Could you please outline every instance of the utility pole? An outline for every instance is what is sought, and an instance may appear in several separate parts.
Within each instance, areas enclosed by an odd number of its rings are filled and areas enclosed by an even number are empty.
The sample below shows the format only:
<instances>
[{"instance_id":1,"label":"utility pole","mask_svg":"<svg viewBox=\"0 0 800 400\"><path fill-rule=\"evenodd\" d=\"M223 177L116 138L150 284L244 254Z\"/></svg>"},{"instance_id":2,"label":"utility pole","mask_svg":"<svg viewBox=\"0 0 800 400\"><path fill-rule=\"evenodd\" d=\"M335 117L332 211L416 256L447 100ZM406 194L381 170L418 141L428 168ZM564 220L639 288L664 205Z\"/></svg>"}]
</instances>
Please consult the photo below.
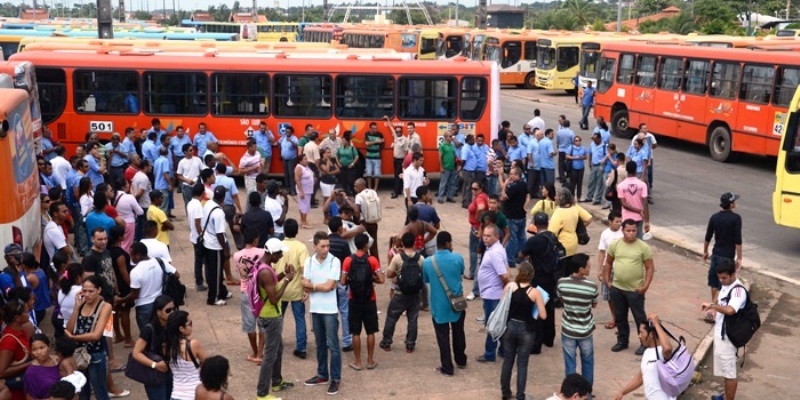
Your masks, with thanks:
<instances>
[{"instance_id":1,"label":"utility pole","mask_svg":"<svg viewBox=\"0 0 800 400\"><path fill-rule=\"evenodd\" d=\"M253 0L252 11L253 22L256 23L258 22L258 15L257 0Z\"/></svg>"},{"instance_id":2,"label":"utility pole","mask_svg":"<svg viewBox=\"0 0 800 400\"><path fill-rule=\"evenodd\" d=\"M791 4L791 0L786 0L786 14L785 19L788 20L789 20L790 10Z\"/></svg>"},{"instance_id":3,"label":"utility pole","mask_svg":"<svg viewBox=\"0 0 800 400\"><path fill-rule=\"evenodd\" d=\"M619 33L622 29L622 14L623 10L622 5L622 0L617 0L618 5L617 14L617 30L615 30Z\"/></svg>"},{"instance_id":4,"label":"utility pole","mask_svg":"<svg viewBox=\"0 0 800 400\"><path fill-rule=\"evenodd\" d=\"M98 36L99 39L113 39L113 11L111 5L111 0L97 0L97 14Z\"/></svg>"},{"instance_id":5,"label":"utility pole","mask_svg":"<svg viewBox=\"0 0 800 400\"><path fill-rule=\"evenodd\" d=\"M125 22L125 1L123 0L119 0L118 9L118 20L121 22Z\"/></svg>"}]
</instances>

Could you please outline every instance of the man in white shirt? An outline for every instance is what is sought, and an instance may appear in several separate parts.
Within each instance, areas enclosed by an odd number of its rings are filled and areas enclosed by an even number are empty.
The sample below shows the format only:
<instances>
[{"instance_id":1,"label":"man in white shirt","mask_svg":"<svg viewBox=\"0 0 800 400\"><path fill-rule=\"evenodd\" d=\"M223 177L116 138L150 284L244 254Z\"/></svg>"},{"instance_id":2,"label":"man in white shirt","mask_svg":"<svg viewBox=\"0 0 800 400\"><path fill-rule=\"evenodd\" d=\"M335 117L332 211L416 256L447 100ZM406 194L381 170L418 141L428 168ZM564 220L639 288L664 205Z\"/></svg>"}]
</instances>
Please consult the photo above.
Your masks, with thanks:
<instances>
[{"instance_id":1,"label":"man in white shirt","mask_svg":"<svg viewBox=\"0 0 800 400\"><path fill-rule=\"evenodd\" d=\"M203 169L203 164L199 157L194 156L194 152L195 148L189 143L182 145L182 149L184 156L178 163L176 170L176 178L181 186L181 190L186 206L191 201L192 197L191 193L193 185L197 182L201 169Z\"/></svg>"},{"instance_id":2,"label":"man in white shirt","mask_svg":"<svg viewBox=\"0 0 800 400\"><path fill-rule=\"evenodd\" d=\"M560 391L547 399L548 400L586 400L591 392L592 386L586 378L578 374L571 374L566 376L561 385Z\"/></svg>"},{"instance_id":3,"label":"man in white shirt","mask_svg":"<svg viewBox=\"0 0 800 400\"><path fill-rule=\"evenodd\" d=\"M201 225L203 214L203 206L200 200L204 193L204 185L200 182L191 187L191 193L192 198L187 204L186 208L188 221L190 229L190 241L193 245L194 253L194 277L197 291L204 291L208 289L203 283L203 266L205 259L204 249L202 244L198 244L198 236L203 230ZM186 188L183 193L187 193Z\"/></svg>"},{"instance_id":4,"label":"man in white shirt","mask_svg":"<svg viewBox=\"0 0 800 400\"><path fill-rule=\"evenodd\" d=\"M604 230L601 234L598 246L599 253L597 258L598 262L598 281L600 282L601 296L603 300L608 302L610 313L612 317L611 321L605 324L605 329L614 329L616 325L613 318L614 314L614 310L610 295L610 283L604 281L604 270L606 262L606 252L611 243L619 239L623 238L624 234L621 228L622 219L620 211L611 210L608 215L608 221L609 227ZM613 281L613 274L612 272L610 280Z\"/></svg>"},{"instance_id":5,"label":"man in white shirt","mask_svg":"<svg viewBox=\"0 0 800 400\"><path fill-rule=\"evenodd\" d=\"M152 185L150 180L148 174L152 173L152 163L147 160L142 160L140 170L136 172L132 180L130 189L131 193L136 199L139 205L143 210L147 210L150 205L150 193L152 190ZM143 236L143 225L146 220L146 213L144 213L136 218L135 240L141 240Z\"/></svg>"},{"instance_id":6,"label":"man in white shirt","mask_svg":"<svg viewBox=\"0 0 800 400\"><path fill-rule=\"evenodd\" d=\"M226 299L232 297L225 285L223 278L223 264L230 256L230 247L225 236L226 230L225 213L221 206L224 201L227 191L226 186L217 186L214 190L213 199L207 201L203 208L202 225L206 227L204 232L203 243L206 262L206 279L208 286L207 305L226 305Z\"/></svg>"},{"instance_id":7,"label":"man in white shirt","mask_svg":"<svg viewBox=\"0 0 800 400\"><path fill-rule=\"evenodd\" d=\"M125 304L134 301L136 312L136 322L141 331L150 320L153 312L153 304L156 298L162 294L162 284L165 271L179 276L178 272L168 261L155 257L148 256L148 249L145 244L138 242L131 246L131 263L136 266L130 271L130 293L124 297L116 297L118 304Z\"/></svg>"},{"instance_id":8,"label":"man in white shirt","mask_svg":"<svg viewBox=\"0 0 800 400\"><path fill-rule=\"evenodd\" d=\"M425 171L423 167L424 158L422 153L418 152L413 154L412 159L412 163L403 171L403 188L406 201L406 209L417 202L416 193L416 189L420 186L428 184L428 180L425 175Z\"/></svg>"},{"instance_id":9,"label":"man in white shirt","mask_svg":"<svg viewBox=\"0 0 800 400\"><path fill-rule=\"evenodd\" d=\"M73 253L72 249L68 244L61 225L68 217L69 213L68 207L63 203L59 201L55 201L50 204L48 212L51 218L45 227L43 234L44 246L51 261L57 251L62 251L67 255L68 259L72 259Z\"/></svg>"},{"instance_id":10,"label":"man in white shirt","mask_svg":"<svg viewBox=\"0 0 800 400\"><path fill-rule=\"evenodd\" d=\"M535 132L537 128L543 132L545 131L545 122L540 116L540 111L538 108L534 110L534 116L527 124L531 127L531 132Z\"/></svg>"},{"instance_id":11,"label":"man in white shirt","mask_svg":"<svg viewBox=\"0 0 800 400\"><path fill-rule=\"evenodd\" d=\"M151 257L157 257L165 260L172 263L172 261L168 246L156 238L158 234L158 223L153 220L147 220L143 225L143 239L139 240L148 248L148 255Z\"/></svg>"},{"instance_id":12,"label":"man in white shirt","mask_svg":"<svg viewBox=\"0 0 800 400\"><path fill-rule=\"evenodd\" d=\"M321 158L320 146L317 141L319 135L316 131L312 131L308 137L309 141L302 147L302 150L308 160L308 167L314 172L315 178L314 190L311 199L312 208L318 207L318 201L316 198L316 194L319 187L320 170L319 165Z\"/></svg>"},{"instance_id":13,"label":"man in white shirt","mask_svg":"<svg viewBox=\"0 0 800 400\"><path fill-rule=\"evenodd\" d=\"M370 247L370 255L373 256L380 262L378 247L378 225L381 219L381 202L380 198L375 190L367 188L365 179L360 178L355 181L354 188L357 193L355 197L355 204L358 206L361 219L368 235L372 238L373 241Z\"/></svg>"},{"instance_id":14,"label":"man in white shirt","mask_svg":"<svg viewBox=\"0 0 800 400\"><path fill-rule=\"evenodd\" d=\"M264 203L264 209L271 214L274 225L273 236L282 240L284 239L284 230L283 226L288 209L287 197L281 194L279 185L275 180L270 180L267 184L267 196Z\"/></svg>"},{"instance_id":15,"label":"man in white shirt","mask_svg":"<svg viewBox=\"0 0 800 400\"><path fill-rule=\"evenodd\" d=\"M256 177L263 167L262 165L263 161L259 152L258 151L258 147L254 138L248 138L247 143L246 151L240 159L239 166L239 172L244 175L246 191L248 193L256 190Z\"/></svg>"},{"instance_id":16,"label":"man in white shirt","mask_svg":"<svg viewBox=\"0 0 800 400\"><path fill-rule=\"evenodd\" d=\"M61 186L65 191L67 188L66 178L72 168L72 166L70 162L63 157L66 153L65 147L57 146L55 151L56 157L52 158L50 161L52 168L52 175L54 182Z\"/></svg>"}]
</instances>

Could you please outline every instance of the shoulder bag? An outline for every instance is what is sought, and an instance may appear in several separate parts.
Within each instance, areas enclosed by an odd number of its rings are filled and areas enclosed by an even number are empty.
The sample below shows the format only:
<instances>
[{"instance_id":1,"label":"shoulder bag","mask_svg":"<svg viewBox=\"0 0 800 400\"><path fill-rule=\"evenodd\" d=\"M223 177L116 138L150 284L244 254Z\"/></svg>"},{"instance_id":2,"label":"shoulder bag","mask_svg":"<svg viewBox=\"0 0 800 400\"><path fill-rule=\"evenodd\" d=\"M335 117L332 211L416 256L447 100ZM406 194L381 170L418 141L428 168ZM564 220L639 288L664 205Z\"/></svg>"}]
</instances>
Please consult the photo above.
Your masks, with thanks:
<instances>
[{"instance_id":1,"label":"shoulder bag","mask_svg":"<svg viewBox=\"0 0 800 400\"><path fill-rule=\"evenodd\" d=\"M212 209L209 213L209 215L205 224L202 230L198 235L197 239L196 240L196 245L199 246L203 246L204 240L204 234L211 219L211 214L217 209L222 209L218 206Z\"/></svg>"},{"instance_id":2,"label":"shoulder bag","mask_svg":"<svg viewBox=\"0 0 800 400\"><path fill-rule=\"evenodd\" d=\"M91 361L91 356L88 350L86 342L75 349L73 357L75 360L77 369L82 371L87 369ZM94 329L97 323L99 312L104 302L102 299L98 304L93 314L93 320L90 329L87 333L91 333ZM78 325L77 320L73 329L73 334L76 334ZM78 311L78 318L80 318L80 313L84 305L82 305ZM105 340L103 337L101 340Z\"/></svg>"},{"instance_id":3,"label":"shoulder bag","mask_svg":"<svg viewBox=\"0 0 800 400\"><path fill-rule=\"evenodd\" d=\"M517 290L518 286L514 283L514 288L510 287L507 289L503 297L487 319L485 328L487 333L494 341L498 341L503 335L507 327L508 317L512 295L513 295L513 291Z\"/></svg>"},{"instance_id":4,"label":"shoulder bag","mask_svg":"<svg viewBox=\"0 0 800 400\"><path fill-rule=\"evenodd\" d=\"M166 377L167 373L163 373L152 367L143 365L133 358L133 353L131 352L128 357L127 366L125 370L125 376L137 382L147 385L158 385L162 383ZM148 346L148 348L144 350L143 354L149 359L157 363L163 361L163 358L156 352L152 349L155 338L151 336L151 340Z\"/></svg>"},{"instance_id":5,"label":"shoulder bag","mask_svg":"<svg viewBox=\"0 0 800 400\"><path fill-rule=\"evenodd\" d=\"M466 299L463 295L463 293L460 295L454 295L449 288L438 266L435 255L434 257L431 257L432 264L434 268L439 280L442 285L449 300L451 304L452 309L456 312L464 312L467 308L467 303Z\"/></svg>"},{"instance_id":6,"label":"shoulder bag","mask_svg":"<svg viewBox=\"0 0 800 400\"><path fill-rule=\"evenodd\" d=\"M16 390L24 390L24 372L16 376L9 377L5 378L5 384L9 389ZM19 339L15 336L10 334L6 334L1 337L0 341L6 337L10 337L14 339L22 348L25 354L24 359L17 361L13 361L9 366L13 366L27 362L30 358L30 352Z\"/></svg>"}]
</instances>

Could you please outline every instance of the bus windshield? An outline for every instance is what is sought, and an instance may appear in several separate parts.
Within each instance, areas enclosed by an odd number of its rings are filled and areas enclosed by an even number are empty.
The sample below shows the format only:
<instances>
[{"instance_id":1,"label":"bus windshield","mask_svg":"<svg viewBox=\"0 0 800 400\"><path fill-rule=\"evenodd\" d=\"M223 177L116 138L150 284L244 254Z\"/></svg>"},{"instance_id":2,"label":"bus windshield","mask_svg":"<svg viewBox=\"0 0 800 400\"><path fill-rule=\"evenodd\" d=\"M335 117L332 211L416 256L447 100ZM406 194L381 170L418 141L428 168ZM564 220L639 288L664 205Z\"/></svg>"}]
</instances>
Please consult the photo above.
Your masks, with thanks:
<instances>
[{"instance_id":1,"label":"bus windshield","mask_svg":"<svg viewBox=\"0 0 800 400\"><path fill-rule=\"evenodd\" d=\"M597 79L598 75L597 67L599 62L601 52L597 51L585 51L581 60L580 75L585 78L593 79Z\"/></svg>"},{"instance_id":2,"label":"bus windshield","mask_svg":"<svg viewBox=\"0 0 800 400\"><path fill-rule=\"evenodd\" d=\"M537 63L537 67L538 67L544 70L553 69L556 63L556 54L555 49L550 47L544 46L538 46Z\"/></svg>"},{"instance_id":3,"label":"bus windshield","mask_svg":"<svg viewBox=\"0 0 800 400\"><path fill-rule=\"evenodd\" d=\"M502 64L502 56L501 49L497 45L491 44L487 44L485 47L485 60L489 61L493 61L500 65Z\"/></svg>"}]
</instances>

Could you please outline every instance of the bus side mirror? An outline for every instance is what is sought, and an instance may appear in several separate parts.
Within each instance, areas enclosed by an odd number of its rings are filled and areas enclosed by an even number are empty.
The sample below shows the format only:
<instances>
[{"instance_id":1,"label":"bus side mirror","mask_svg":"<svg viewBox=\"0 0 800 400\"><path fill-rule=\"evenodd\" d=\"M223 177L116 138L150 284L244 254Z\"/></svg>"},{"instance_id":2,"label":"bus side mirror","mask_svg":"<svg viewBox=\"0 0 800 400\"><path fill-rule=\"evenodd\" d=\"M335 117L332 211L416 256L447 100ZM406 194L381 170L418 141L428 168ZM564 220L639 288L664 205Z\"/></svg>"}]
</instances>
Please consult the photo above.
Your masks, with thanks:
<instances>
[{"instance_id":1,"label":"bus side mirror","mask_svg":"<svg viewBox=\"0 0 800 400\"><path fill-rule=\"evenodd\" d=\"M793 111L795 112L790 112L788 121L785 127L785 132L780 132L784 136L783 141L783 150L787 152L792 152L794 149L794 144L797 139L796 136L797 135L798 121L800 115L799 111ZM3 120L3 125L4 129L7 125L7 122Z\"/></svg>"},{"instance_id":2,"label":"bus side mirror","mask_svg":"<svg viewBox=\"0 0 800 400\"><path fill-rule=\"evenodd\" d=\"M10 125L8 121L4 119L0 125L0 139L4 139L7 135L10 128Z\"/></svg>"}]
</instances>

